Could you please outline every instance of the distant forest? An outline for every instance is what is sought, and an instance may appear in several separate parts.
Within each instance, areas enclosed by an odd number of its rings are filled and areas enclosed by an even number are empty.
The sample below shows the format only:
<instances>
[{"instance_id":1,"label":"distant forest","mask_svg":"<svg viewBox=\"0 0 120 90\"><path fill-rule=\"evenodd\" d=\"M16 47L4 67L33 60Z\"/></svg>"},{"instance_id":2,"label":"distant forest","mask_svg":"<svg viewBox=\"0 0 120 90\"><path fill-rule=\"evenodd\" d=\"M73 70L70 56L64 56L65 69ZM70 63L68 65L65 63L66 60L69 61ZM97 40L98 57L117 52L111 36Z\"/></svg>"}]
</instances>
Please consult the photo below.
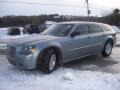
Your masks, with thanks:
<instances>
[{"instance_id":1,"label":"distant forest","mask_svg":"<svg viewBox=\"0 0 120 90\"><path fill-rule=\"evenodd\" d=\"M99 22L106 23L112 25L120 26L120 10L118 9L116 9L113 11L114 12L106 16L100 17L96 17L92 16L88 18L89 17L83 16L74 16L64 15L54 14L46 15L30 16L6 16L0 17L0 27L4 27L17 26L22 26L22 27L28 24L35 24L39 25L44 24L45 21L54 21L58 22L69 21L84 21Z\"/></svg>"}]
</instances>

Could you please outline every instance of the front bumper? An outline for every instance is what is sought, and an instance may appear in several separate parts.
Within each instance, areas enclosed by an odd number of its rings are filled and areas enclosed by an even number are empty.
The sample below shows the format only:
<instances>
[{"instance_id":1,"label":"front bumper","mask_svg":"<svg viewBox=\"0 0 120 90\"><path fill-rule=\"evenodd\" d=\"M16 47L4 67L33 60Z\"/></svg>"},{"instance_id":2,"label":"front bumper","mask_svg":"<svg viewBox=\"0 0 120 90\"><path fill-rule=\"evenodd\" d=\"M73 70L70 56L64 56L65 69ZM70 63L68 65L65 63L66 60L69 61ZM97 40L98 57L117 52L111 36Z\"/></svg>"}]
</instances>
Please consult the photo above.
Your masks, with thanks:
<instances>
[{"instance_id":1,"label":"front bumper","mask_svg":"<svg viewBox=\"0 0 120 90\"><path fill-rule=\"evenodd\" d=\"M36 61L37 59L36 58L37 56L33 54L34 55L23 55L15 53L15 54L11 56L11 55L8 51L7 53L7 57L9 62L13 65L19 68L24 69L35 69L36 67Z\"/></svg>"},{"instance_id":2,"label":"front bumper","mask_svg":"<svg viewBox=\"0 0 120 90\"><path fill-rule=\"evenodd\" d=\"M22 56L17 56L13 57L7 56L9 62L13 65L19 68L24 69L35 69L36 67L36 61L31 57L24 57L26 56L22 57L24 56L20 57Z\"/></svg>"}]
</instances>

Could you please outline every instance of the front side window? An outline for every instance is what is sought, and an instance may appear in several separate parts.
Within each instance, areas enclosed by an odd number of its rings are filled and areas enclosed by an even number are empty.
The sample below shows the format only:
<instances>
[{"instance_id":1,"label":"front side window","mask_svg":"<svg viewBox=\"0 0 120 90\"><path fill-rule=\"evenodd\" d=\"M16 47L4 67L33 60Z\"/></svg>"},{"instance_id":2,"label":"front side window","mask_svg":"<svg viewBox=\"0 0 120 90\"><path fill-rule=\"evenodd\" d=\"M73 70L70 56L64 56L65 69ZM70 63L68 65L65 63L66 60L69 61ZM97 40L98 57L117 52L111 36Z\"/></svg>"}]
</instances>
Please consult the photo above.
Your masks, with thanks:
<instances>
[{"instance_id":1,"label":"front side window","mask_svg":"<svg viewBox=\"0 0 120 90\"><path fill-rule=\"evenodd\" d=\"M81 34L79 35L84 35L89 33L89 30L88 25L78 25L76 29L75 28L75 32L79 32Z\"/></svg>"},{"instance_id":2,"label":"front side window","mask_svg":"<svg viewBox=\"0 0 120 90\"><path fill-rule=\"evenodd\" d=\"M56 24L54 25L53 25L43 32L42 34L46 35L57 36L67 36L71 29L72 29L73 25L74 24Z\"/></svg>"},{"instance_id":3,"label":"front side window","mask_svg":"<svg viewBox=\"0 0 120 90\"><path fill-rule=\"evenodd\" d=\"M92 24L89 25L90 31L90 33L93 33L102 32L102 28L101 30L100 26Z\"/></svg>"}]
</instances>

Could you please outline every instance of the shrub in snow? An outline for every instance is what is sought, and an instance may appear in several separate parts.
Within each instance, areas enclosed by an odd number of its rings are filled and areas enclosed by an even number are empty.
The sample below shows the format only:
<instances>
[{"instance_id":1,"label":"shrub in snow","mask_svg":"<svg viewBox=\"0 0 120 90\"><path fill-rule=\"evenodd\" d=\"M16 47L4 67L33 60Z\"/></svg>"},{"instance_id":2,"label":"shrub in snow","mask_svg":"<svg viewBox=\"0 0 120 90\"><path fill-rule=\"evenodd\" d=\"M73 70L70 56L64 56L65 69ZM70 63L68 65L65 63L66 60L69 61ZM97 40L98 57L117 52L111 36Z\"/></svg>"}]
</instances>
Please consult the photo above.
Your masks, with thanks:
<instances>
[{"instance_id":1,"label":"shrub in snow","mask_svg":"<svg viewBox=\"0 0 120 90\"><path fill-rule=\"evenodd\" d=\"M71 72L69 72L65 73L65 75L63 77L64 80L68 80L72 81L76 78L75 77Z\"/></svg>"}]
</instances>

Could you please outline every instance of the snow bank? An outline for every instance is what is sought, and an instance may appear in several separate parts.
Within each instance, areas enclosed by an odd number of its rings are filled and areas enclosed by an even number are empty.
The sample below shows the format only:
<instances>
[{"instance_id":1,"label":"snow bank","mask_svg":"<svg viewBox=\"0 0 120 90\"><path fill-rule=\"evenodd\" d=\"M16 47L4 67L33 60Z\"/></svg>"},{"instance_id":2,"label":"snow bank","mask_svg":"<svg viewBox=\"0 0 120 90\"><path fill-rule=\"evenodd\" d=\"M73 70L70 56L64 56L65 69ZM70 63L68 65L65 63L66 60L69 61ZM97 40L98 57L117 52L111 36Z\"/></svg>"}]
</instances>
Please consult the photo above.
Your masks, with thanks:
<instances>
[{"instance_id":1,"label":"snow bank","mask_svg":"<svg viewBox=\"0 0 120 90\"><path fill-rule=\"evenodd\" d=\"M7 31L9 27L5 27L7 28L0 28L0 37L4 35L7 35ZM19 28L21 32L21 36L23 33L22 34L23 27L19 27Z\"/></svg>"},{"instance_id":2,"label":"snow bank","mask_svg":"<svg viewBox=\"0 0 120 90\"><path fill-rule=\"evenodd\" d=\"M0 28L0 37L7 34L7 29L9 28Z\"/></svg>"},{"instance_id":3,"label":"snow bank","mask_svg":"<svg viewBox=\"0 0 120 90\"><path fill-rule=\"evenodd\" d=\"M7 29L9 28L0 28L0 43L6 43L14 39L15 39L19 38L24 37L29 35L23 35L22 30L24 28L20 27L19 27L21 31L21 35L7 35Z\"/></svg>"},{"instance_id":4,"label":"snow bank","mask_svg":"<svg viewBox=\"0 0 120 90\"><path fill-rule=\"evenodd\" d=\"M120 33L120 29L116 26L112 26L113 30L117 33Z\"/></svg>"},{"instance_id":5,"label":"snow bank","mask_svg":"<svg viewBox=\"0 0 120 90\"><path fill-rule=\"evenodd\" d=\"M8 65L1 67L0 70L0 90L120 90L120 74L115 74L99 72L87 71L71 70L73 69L60 68L52 73L53 74L46 75L38 71L28 71L20 70L15 68L11 65ZM64 79L64 75L65 76L69 77L73 76L75 77L71 80L68 80Z\"/></svg>"},{"instance_id":6,"label":"snow bank","mask_svg":"<svg viewBox=\"0 0 120 90\"><path fill-rule=\"evenodd\" d=\"M64 80L68 80L72 81L76 78L75 77L71 72L66 72L64 76L63 77Z\"/></svg>"}]
</instances>

